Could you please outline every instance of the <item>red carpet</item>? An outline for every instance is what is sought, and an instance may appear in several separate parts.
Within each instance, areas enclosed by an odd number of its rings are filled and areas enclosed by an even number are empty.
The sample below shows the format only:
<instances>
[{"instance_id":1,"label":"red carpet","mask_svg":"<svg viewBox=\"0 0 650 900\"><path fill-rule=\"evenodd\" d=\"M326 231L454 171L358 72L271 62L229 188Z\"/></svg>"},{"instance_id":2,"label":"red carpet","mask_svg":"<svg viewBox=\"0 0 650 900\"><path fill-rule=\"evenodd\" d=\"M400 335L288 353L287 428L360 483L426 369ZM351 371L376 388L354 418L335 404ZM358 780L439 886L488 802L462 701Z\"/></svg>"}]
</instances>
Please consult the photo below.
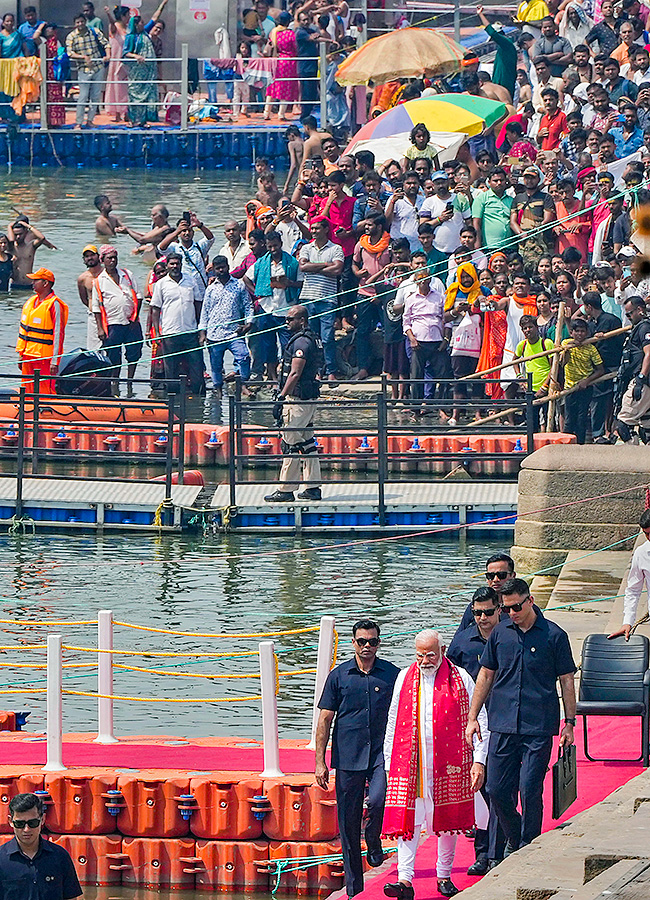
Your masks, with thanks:
<instances>
[{"instance_id":1,"label":"red carpet","mask_svg":"<svg viewBox=\"0 0 650 900\"><path fill-rule=\"evenodd\" d=\"M582 735L582 720L578 719L576 734L578 765L578 799L559 820L552 820L552 782L550 771L545 781L544 794L544 815L543 830L548 831L598 802L629 780L644 771L640 762L590 762L584 757ZM590 718L589 731L589 751L592 756L623 756L634 757L640 753L640 730L639 719L603 718ZM437 838L428 838L421 843L416 860L416 872L414 883L416 897L440 897L437 888L436 874ZM480 880L467 876L466 871L474 860L473 843L461 835L458 841L452 880L462 890ZM366 874L366 889L354 900L384 900L383 884L397 880L397 868L393 865L389 871L373 878ZM552 764L557 758L557 748L551 758Z\"/></svg>"},{"instance_id":2,"label":"red carpet","mask_svg":"<svg viewBox=\"0 0 650 900\"><path fill-rule=\"evenodd\" d=\"M103 745L92 743L94 735L65 735L62 761L68 767L86 767L195 770L230 771L260 773L263 769L263 749L259 741L243 739L207 738L188 741L172 736L160 736L153 738L138 736L122 740L119 744ZM0 765L30 767L44 765L46 757L46 743L44 738L26 733L0 732ZM305 748L307 740L297 741L281 741L280 760L282 771L286 773L314 773L314 752Z\"/></svg>"}]
</instances>

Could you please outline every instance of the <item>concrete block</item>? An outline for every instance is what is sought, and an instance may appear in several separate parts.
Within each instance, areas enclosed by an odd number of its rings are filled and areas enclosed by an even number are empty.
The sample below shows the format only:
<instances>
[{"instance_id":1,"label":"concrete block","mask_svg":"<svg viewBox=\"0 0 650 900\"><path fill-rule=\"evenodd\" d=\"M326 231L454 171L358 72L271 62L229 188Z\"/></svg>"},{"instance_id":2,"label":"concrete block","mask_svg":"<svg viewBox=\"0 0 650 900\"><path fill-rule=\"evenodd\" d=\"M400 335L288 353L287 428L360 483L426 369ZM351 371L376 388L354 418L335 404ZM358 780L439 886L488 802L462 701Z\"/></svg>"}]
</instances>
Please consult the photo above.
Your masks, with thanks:
<instances>
[{"instance_id":1,"label":"concrete block","mask_svg":"<svg viewBox=\"0 0 650 900\"><path fill-rule=\"evenodd\" d=\"M537 548L518 542L513 545L509 552L515 562L516 570L520 577L524 577L529 573L545 570L551 570L547 574L558 574L569 552L569 549L559 549Z\"/></svg>"},{"instance_id":2,"label":"concrete block","mask_svg":"<svg viewBox=\"0 0 650 900\"><path fill-rule=\"evenodd\" d=\"M523 547L561 550L567 548L581 547L587 550L601 548L630 537L630 525L612 525L607 520L589 523L555 523L543 521L536 521L528 518L517 520L515 528L515 544ZM630 540L630 549L633 545L635 537Z\"/></svg>"},{"instance_id":3,"label":"concrete block","mask_svg":"<svg viewBox=\"0 0 650 900\"><path fill-rule=\"evenodd\" d=\"M556 896L561 886L552 882L547 886L542 886L537 882L533 882L529 884L525 883L518 886L516 893L516 900L550 900L550 898Z\"/></svg>"},{"instance_id":4,"label":"concrete block","mask_svg":"<svg viewBox=\"0 0 650 900\"><path fill-rule=\"evenodd\" d=\"M618 445L614 446L598 445L548 445L536 451L522 461L522 470L540 470L559 471L566 470L592 472L619 472L625 475L632 473L643 475L650 473L650 448L643 446Z\"/></svg>"}]
</instances>

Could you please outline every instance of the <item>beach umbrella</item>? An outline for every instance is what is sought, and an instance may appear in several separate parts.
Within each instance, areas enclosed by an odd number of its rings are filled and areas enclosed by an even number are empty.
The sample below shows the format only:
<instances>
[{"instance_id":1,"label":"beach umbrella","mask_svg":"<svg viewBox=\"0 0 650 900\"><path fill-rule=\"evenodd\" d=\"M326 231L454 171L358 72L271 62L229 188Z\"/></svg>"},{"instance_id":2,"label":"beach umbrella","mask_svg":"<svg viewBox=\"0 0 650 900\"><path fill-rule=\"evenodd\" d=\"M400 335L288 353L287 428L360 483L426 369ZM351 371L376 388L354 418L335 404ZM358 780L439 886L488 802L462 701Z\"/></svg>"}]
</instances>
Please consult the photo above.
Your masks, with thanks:
<instances>
[{"instance_id":1,"label":"beach umbrella","mask_svg":"<svg viewBox=\"0 0 650 900\"><path fill-rule=\"evenodd\" d=\"M445 94L408 101L384 112L364 125L355 135L352 143L390 138L408 133L417 123L424 123L431 133L462 133L468 136L476 135L507 114L507 109L504 103L467 95ZM476 104L466 102L477 100Z\"/></svg>"},{"instance_id":2,"label":"beach umbrella","mask_svg":"<svg viewBox=\"0 0 650 900\"><path fill-rule=\"evenodd\" d=\"M385 137L367 139L354 137L344 152L348 155L364 150L369 150L374 154L377 165L381 164L393 159L401 160L410 144L410 131ZM438 158L440 163L455 159L458 150L467 137L464 133L453 133L431 132L431 142L438 152Z\"/></svg>"},{"instance_id":3,"label":"beach umbrella","mask_svg":"<svg viewBox=\"0 0 650 900\"><path fill-rule=\"evenodd\" d=\"M464 48L442 32L435 29L412 27L397 30L369 40L340 64L336 76L337 82L342 85L383 84L397 79L419 77L431 77L455 73L460 70L461 62L466 52Z\"/></svg>"}]
</instances>

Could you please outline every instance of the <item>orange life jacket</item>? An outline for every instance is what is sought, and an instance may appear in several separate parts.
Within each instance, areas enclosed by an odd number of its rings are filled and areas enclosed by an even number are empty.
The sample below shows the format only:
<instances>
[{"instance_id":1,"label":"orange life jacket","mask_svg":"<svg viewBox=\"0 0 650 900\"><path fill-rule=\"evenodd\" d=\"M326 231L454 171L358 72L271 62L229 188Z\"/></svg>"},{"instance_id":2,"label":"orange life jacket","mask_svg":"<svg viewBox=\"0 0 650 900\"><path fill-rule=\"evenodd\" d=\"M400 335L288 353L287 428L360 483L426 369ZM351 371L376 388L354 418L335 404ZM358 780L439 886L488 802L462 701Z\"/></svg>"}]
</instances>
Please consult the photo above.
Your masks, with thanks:
<instances>
[{"instance_id":1,"label":"orange life jacket","mask_svg":"<svg viewBox=\"0 0 650 900\"><path fill-rule=\"evenodd\" d=\"M22 356L38 358L57 358L62 351L63 335L68 318L68 305L52 293L42 301L37 295L33 295L23 306L20 323L16 351ZM53 309L55 304L59 304L61 321L58 325L58 332L55 336L56 322L56 314ZM58 343L55 347L55 338Z\"/></svg>"},{"instance_id":2,"label":"orange life jacket","mask_svg":"<svg viewBox=\"0 0 650 900\"><path fill-rule=\"evenodd\" d=\"M137 320L139 312L139 303L132 281L126 269L118 269L118 273L124 274L129 285L134 305L133 313L128 318L132 322ZM102 325L104 332L108 335L108 322L102 294L99 284L99 278L95 278L94 283L97 293L100 309L100 313Z\"/></svg>"}]
</instances>

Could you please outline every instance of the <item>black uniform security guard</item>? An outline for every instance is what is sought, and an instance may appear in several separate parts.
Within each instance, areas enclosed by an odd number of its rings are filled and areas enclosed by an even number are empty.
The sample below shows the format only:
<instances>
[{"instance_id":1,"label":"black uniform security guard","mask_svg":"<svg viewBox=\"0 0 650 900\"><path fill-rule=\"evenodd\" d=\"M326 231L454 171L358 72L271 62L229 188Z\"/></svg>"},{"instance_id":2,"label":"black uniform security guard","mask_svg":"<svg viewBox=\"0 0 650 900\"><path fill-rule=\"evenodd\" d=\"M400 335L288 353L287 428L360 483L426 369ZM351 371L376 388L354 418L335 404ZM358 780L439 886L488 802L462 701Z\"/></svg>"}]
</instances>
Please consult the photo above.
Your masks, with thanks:
<instances>
[{"instance_id":1,"label":"black uniform security guard","mask_svg":"<svg viewBox=\"0 0 650 900\"><path fill-rule=\"evenodd\" d=\"M624 308L627 317L632 324L632 330L628 333L623 348L622 358L617 377L615 408L616 419L614 429L625 443L632 440L632 428L638 425L646 431L650 428L650 321L647 317L646 305L643 298L635 296L627 299Z\"/></svg>"},{"instance_id":2,"label":"black uniform security guard","mask_svg":"<svg viewBox=\"0 0 650 900\"><path fill-rule=\"evenodd\" d=\"M480 670L480 661L490 634L499 621L509 617L501 611L501 603L499 595L492 587L485 586L476 590L470 604L473 622L467 627L459 626L446 653L447 659L467 671L475 682ZM490 810L488 829L476 828L474 846L476 860L468 869L468 875L484 875L493 866L503 859L506 841L504 832L499 824L495 809L491 803L485 785L480 790ZM489 724L489 697L487 708ZM503 566L502 562L497 560Z\"/></svg>"},{"instance_id":3,"label":"black uniform security guard","mask_svg":"<svg viewBox=\"0 0 650 900\"><path fill-rule=\"evenodd\" d=\"M9 818L15 837L0 847L0 900L71 900L83 895L71 857L65 849L40 837L44 819L42 802L36 794L17 794L9 803Z\"/></svg>"},{"instance_id":4,"label":"black uniform security guard","mask_svg":"<svg viewBox=\"0 0 650 900\"><path fill-rule=\"evenodd\" d=\"M544 778L549 763L554 735L560 730L560 708L555 681L559 678L566 719L560 734L559 746L572 745L576 706L574 680L575 666L567 633L551 620L545 618L534 602L526 582L517 578L505 582L500 597L510 620L495 626L486 644L469 714L466 737L470 745L474 734L480 735L477 715L490 693L489 716L490 738L487 763L487 789L507 838L509 847L514 851L529 843L541 833L543 806L542 797ZM517 786L521 799L522 814L517 811L515 799Z\"/></svg>"},{"instance_id":5,"label":"black uniform security guard","mask_svg":"<svg viewBox=\"0 0 650 900\"><path fill-rule=\"evenodd\" d=\"M316 406L313 402L319 397L319 382L317 377L322 365L322 345L317 335L308 328L308 312L302 305L289 308L286 318L286 324L291 336L283 352L279 381L279 391L273 409L273 416L281 427L281 447L284 458L280 473L278 490L264 498L266 502L292 502L300 483L301 460L304 468L304 480L309 486L297 496L304 500L321 500L321 475L318 451L314 438L313 424Z\"/></svg>"},{"instance_id":6,"label":"black uniform security guard","mask_svg":"<svg viewBox=\"0 0 650 900\"><path fill-rule=\"evenodd\" d=\"M368 864L377 867L384 861L380 838L385 803L386 783L383 748L386 725L395 682L400 670L392 664L377 657L380 629L373 620L361 620L353 626L354 659L336 667L329 675L319 702L320 713L316 737L316 780L321 787L328 788L329 776L325 755L332 721L336 715L332 745L332 765L336 772L335 780L339 829L343 856L347 896L351 897L363 891L363 873L360 841L365 789L368 783L367 819L365 833Z\"/></svg>"}]
</instances>

